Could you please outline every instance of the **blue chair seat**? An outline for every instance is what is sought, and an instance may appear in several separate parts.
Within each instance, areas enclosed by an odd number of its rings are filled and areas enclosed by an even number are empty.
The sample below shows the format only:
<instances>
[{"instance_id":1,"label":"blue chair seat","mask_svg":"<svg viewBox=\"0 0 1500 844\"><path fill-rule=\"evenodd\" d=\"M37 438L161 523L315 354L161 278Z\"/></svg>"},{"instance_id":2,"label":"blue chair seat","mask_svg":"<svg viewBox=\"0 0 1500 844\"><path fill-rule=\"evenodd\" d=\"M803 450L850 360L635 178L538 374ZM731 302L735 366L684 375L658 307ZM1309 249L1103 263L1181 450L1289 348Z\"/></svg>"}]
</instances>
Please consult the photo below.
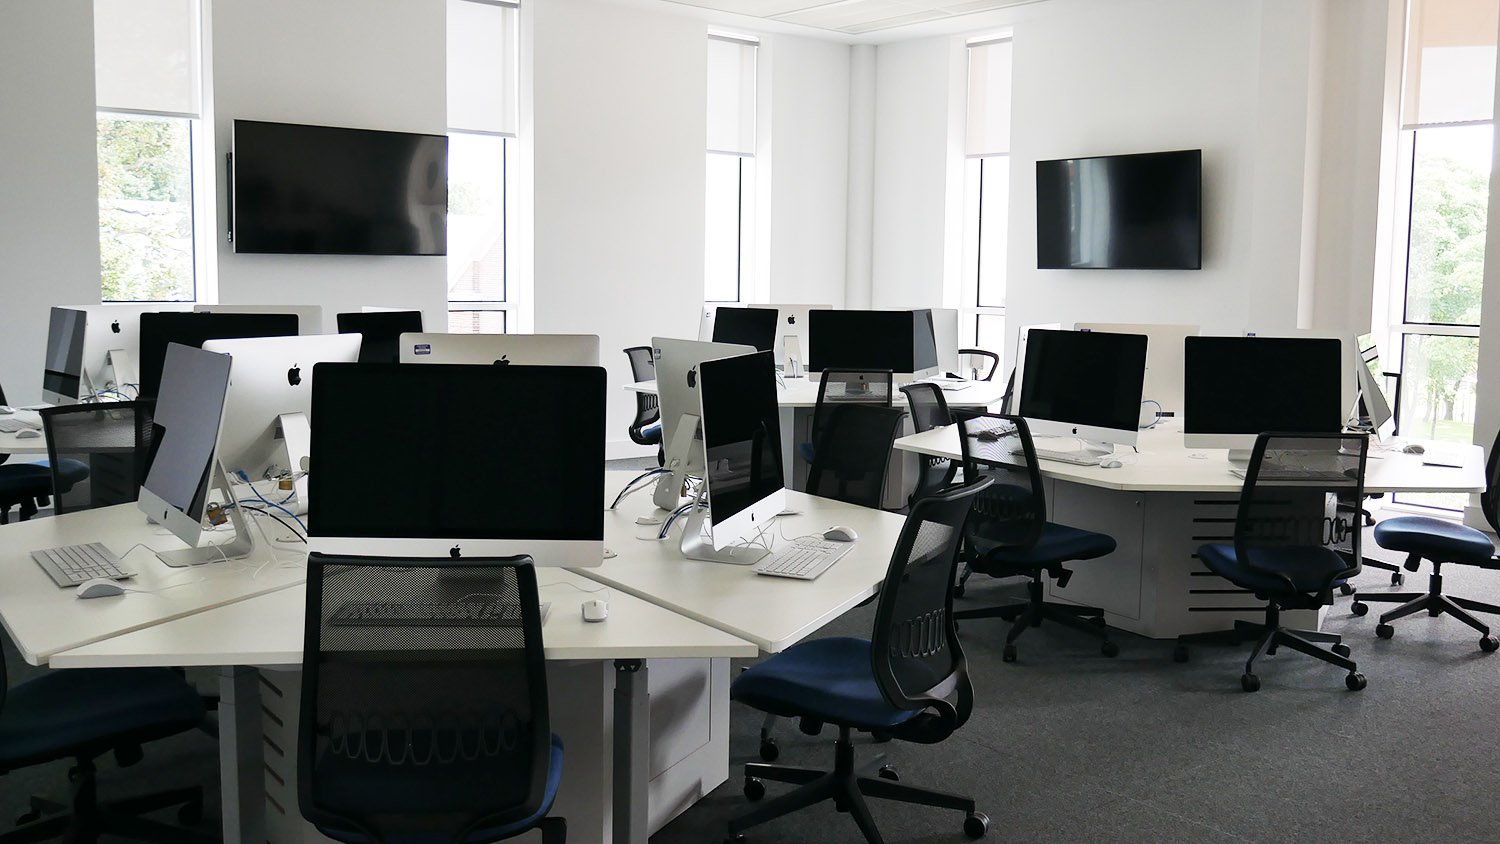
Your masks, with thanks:
<instances>
[{"instance_id":1,"label":"blue chair seat","mask_svg":"<svg viewBox=\"0 0 1500 844\"><path fill-rule=\"evenodd\" d=\"M1257 549L1252 555L1260 566L1286 572L1298 593L1318 592L1330 575L1348 568L1348 563L1332 549L1316 546L1287 546ZM1200 546L1197 554L1213 572L1240 586L1254 591L1284 594L1287 590L1285 580L1248 568L1240 562L1233 544L1211 544ZM1341 585L1347 579L1338 579L1332 585Z\"/></svg>"},{"instance_id":2,"label":"blue chair seat","mask_svg":"<svg viewBox=\"0 0 1500 844\"><path fill-rule=\"evenodd\" d=\"M742 673L731 685L731 698L763 711L788 717L810 716L829 723L867 730L893 727L910 719L920 712L895 708L886 701L878 687L871 665L870 640L850 637L835 637L803 642L767 659Z\"/></svg>"},{"instance_id":3,"label":"blue chair seat","mask_svg":"<svg viewBox=\"0 0 1500 844\"><path fill-rule=\"evenodd\" d=\"M651 443L660 443L662 435L662 423L658 420L642 427L639 432L641 439Z\"/></svg>"},{"instance_id":4,"label":"blue chair seat","mask_svg":"<svg viewBox=\"0 0 1500 844\"><path fill-rule=\"evenodd\" d=\"M1466 526L1445 520L1428 517L1413 516L1394 518L1379 522L1374 529L1374 538L1381 547L1390 550L1419 555L1423 558L1441 563L1485 564L1496 554L1493 544L1482 532Z\"/></svg>"},{"instance_id":5,"label":"blue chair seat","mask_svg":"<svg viewBox=\"0 0 1500 844\"><path fill-rule=\"evenodd\" d=\"M204 705L196 691L173 670L165 668L56 670L9 690L0 717L0 771L79 754L96 755L122 743L120 737L133 735L143 742L187 729L203 721Z\"/></svg>"},{"instance_id":6,"label":"blue chair seat","mask_svg":"<svg viewBox=\"0 0 1500 844\"><path fill-rule=\"evenodd\" d=\"M1044 525L1041 537L1033 545L1019 548L1006 548L987 541L981 536L972 537L972 545L985 556L974 568L984 572L994 564L1008 568L1029 569L1067 561L1092 559L1112 553L1117 547L1116 541L1110 536L1049 522Z\"/></svg>"},{"instance_id":7,"label":"blue chair seat","mask_svg":"<svg viewBox=\"0 0 1500 844\"><path fill-rule=\"evenodd\" d=\"M68 458L59 458L57 470L58 479L63 488L57 492L65 492L69 490L76 484L88 478L90 471L89 464ZM38 465L48 466L49 462L44 462Z\"/></svg>"},{"instance_id":8,"label":"blue chair seat","mask_svg":"<svg viewBox=\"0 0 1500 844\"><path fill-rule=\"evenodd\" d=\"M440 776L416 777L399 785L384 775L371 779L361 776L361 769L373 767L358 762L339 760L334 771L324 762L320 767L329 774L321 779L324 785L319 797L330 808L342 805L356 806L362 811L372 805L408 806L418 801L434 807L454 806L456 811L492 803L494 791L506 788L506 784L479 777L468 776L464 766L444 766ZM537 812L525 819L504 826L472 832L465 840L474 844L505 839L529 830L550 812L560 783L564 754L562 740L554 734L552 738L543 801ZM413 832L385 837L385 844L449 844L450 836L438 833ZM320 831L329 837L347 844L370 844L371 838L362 834L338 828L320 827Z\"/></svg>"},{"instance_id":9,"label":"blue chair seat","mask_svg":"<svg viewBox=\"0 0 1500 844\"><path fill-rule=\"evenodd\" d=\"M809 442L797 443L797 451L804 461L811 464L814 458L814 451L813 444Z\"/></svg>"},{"instance_id":10,"label":"blue chair seat","mask_svg":"<svg viewBox=\"0 0 1500 844\"><path fill-rule=\"evenodd\" d=\"M48 464L44 462L0 465L0 499L39 494L44 495L51 495L51 470Z\"/></svg>"}]
</instances>

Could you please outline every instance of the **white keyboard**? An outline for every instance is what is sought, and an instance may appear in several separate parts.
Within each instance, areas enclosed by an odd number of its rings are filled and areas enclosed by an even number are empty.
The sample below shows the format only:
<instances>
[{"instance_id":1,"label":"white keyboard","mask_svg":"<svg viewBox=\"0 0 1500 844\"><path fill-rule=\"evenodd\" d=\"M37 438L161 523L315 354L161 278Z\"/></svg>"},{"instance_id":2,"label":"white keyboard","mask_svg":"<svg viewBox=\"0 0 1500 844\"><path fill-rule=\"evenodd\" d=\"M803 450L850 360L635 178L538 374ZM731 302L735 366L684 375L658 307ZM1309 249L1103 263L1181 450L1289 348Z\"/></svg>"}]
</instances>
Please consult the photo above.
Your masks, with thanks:
<instances>
[{"instance_id":1,"label":"white keyboard","mask_svg":"<svg viewBox=\"0 0 1500 844\"><path fill-rule=\"evenodd\" d=\"M25 430L40 430L40 424L36 424L13 418L0 418L0 432L7 433L15 433Z\"/></svg>"},{"instance_id":2,"label":"white keyboard","mask_svg":"<svg viewBox=\"0 0 1500 844\"><path fill-rule=\"evenodd\" d=\"M754 571L758 574L807 580L815 579L849 552L855 543L830 541L818 539L801 539L784 549L773 553L755 566Z\"/></svg>"},{"instance_id":3,"label":"white keyboard","mask_svg":"<svg viewBox=\"0 0 1500 844\"><path fill-rule=\"evenodd\" d=\"M60 588L68 588L94 578L122 579L132 577L134 573L121 567L119 558L100 542L32 551L31 556Z\"/></svg>"},{"instance_id":4,"label":"white keyboard","mask_svg":"<svg viewBox=\"0 0 1500 844\"><path fill-rule=\"evenodd\" d=\"M1039 448L1034 448L1035 454L1038 459L1055 461L1079 466L1098 465L1103 455L1097 452L1081 450L1054 450ZM1013 449L1012 453L1023 454L1022 449Z\"/></svg>"}]
</instances>

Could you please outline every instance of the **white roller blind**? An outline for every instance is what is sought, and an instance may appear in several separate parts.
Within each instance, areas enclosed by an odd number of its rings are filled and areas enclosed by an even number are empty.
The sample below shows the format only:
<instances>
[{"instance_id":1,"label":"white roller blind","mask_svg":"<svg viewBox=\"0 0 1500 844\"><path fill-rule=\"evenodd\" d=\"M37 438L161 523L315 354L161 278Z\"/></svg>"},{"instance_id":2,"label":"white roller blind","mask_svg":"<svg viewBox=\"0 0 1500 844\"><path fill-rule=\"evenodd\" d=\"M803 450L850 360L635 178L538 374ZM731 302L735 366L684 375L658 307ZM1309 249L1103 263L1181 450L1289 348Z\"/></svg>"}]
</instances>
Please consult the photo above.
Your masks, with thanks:
<instances>
[{"instance_id":1,"label":"white roller blind","mask_svg":"<svg viewBox=\"0 0 1500 844\"><path fill-rule=\"evenodd\" d=\"M515 135L518 123L517 9L512 6L466 0L448 0L447 28L448 68L447 121L451 130Z\"/></svg>"},{"instance_id":2,"label":"white roller blind","mask_svg":"<svg viewBox=\"0 0 1500 844\"><path fill-rule=\"evenodd\" d=\"M1402 122L1405 128L1432 125L1486 121L1493 118L1493 104L1497 34L1500 24L1500 3L1495 0L1410 0Z\"/></svg>"},{"instance_id":3,"label":"white roller blind","mask_svg":"<svg viewBox=\"0 0 1500 844\"><path fill-rule=\"evenodd\" d=\"M709 151L753 155L755 147L756 123L756 45L750 42L710 36L708 41L707 62L707 147Z\"/></svg>"},{"instance_id":4,"label":"white roller blind","mask_svg":"<svg viewBox=\"0 0 1500 844\"><path fill-rule=\"evenodd\" d=\"M95 0L96 101L98 109L158 112L197 117L201 111L198 7L196 0Z\"/></svg>"},{"instance_id":5,"label":"white roller blind","mask_svg":"<svg viewBox=\"0 0 1500 844\"><path fill-rule=\"evenodd\" d=\"M972 156L1005 154L1009 153L1011 89L1012 42L1008 39L973 45L968 48L968 61L969 67L966 154Z\"/></svg>"}]
</instances>

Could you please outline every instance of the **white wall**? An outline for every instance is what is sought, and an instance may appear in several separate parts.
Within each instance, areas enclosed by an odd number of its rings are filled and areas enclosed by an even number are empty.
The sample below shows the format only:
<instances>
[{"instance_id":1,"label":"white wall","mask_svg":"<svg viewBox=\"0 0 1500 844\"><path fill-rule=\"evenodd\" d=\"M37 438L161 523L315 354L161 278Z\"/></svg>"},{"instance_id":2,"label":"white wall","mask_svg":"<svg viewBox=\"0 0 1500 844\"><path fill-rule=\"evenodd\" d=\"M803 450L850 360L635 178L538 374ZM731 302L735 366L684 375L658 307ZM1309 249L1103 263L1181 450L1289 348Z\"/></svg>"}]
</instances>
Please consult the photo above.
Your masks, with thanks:
<instances>
[{"instance_id":1,"label":"white wall","mask_svg":"<svg viewBox=\"0 0 1500 844\"><path fill-rule=\"evenodd\" d=\"M234 118L439 134L446 133L446 33L444 0L211 0L216 137L220 152L229 151ZM322 305L327 330L332 330L334 315L367 304L420 308L428 330L446 330L445 257L280 255L236 254L220 233L218 237L218 282L220 303L281 303ZM220 198L227 196L222 155L217 169ZM218 217L221 231L227 212L221 206Z\"/></svg>"},{"instance_id":2,"label":"white wall","mask_svg":"<svg viewBox=\"0 0 1500 844\"><path fill-rule=\"evenodd\" d=\"M50 306L98 303L101 289L100 271L92 0L10 0L0 4L0 167L0 339L0 381L11 404L40 402L41 375Z\"/></svg>"}]
</instances>

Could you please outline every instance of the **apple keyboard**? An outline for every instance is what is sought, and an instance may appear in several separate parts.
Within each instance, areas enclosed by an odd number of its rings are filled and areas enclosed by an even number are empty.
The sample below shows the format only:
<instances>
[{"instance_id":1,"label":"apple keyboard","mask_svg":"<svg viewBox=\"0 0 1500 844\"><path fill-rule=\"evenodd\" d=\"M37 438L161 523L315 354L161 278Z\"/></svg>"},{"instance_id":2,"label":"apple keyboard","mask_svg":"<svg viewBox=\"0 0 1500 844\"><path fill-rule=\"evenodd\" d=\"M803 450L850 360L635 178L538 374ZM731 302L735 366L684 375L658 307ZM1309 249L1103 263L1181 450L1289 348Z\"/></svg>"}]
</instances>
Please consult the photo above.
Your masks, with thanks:
<instances>
[{"instance_id":1,"label":"apple keyboard","mask_svg":"<svg viewBox=\"0 0 1500 844\"><path fill-rule=\"evenodd\" d=\"M16 433L26 430L40 430L40 424L25 421L13 418L0 418L0 433Z\"/></svg>"},{"instance_id":2,"label":"apple keyboard","mask_svg":"<svg viewBox=\"0 0 1500 844\"><path fill-rule=\"evenodd\" d=\"M68 546L39 550L31 552L32 557L60 588L73 587L87 580L97 578L122 579L132 577L134 573L121 567L119 558L104 545L97 543Z\"/></svg>"},{"instance_id":3,"label":"apple keyboard","mask_svg":"<svg viewBox=\"0 0 1500 844\"><path fill-rule=\"evenodd\" d=\"M755 566L754 571L758 574L807 580L815 579L849 552L855 543L804 538L779 551L774 552Z\"/></svg>"}]
</instances>

